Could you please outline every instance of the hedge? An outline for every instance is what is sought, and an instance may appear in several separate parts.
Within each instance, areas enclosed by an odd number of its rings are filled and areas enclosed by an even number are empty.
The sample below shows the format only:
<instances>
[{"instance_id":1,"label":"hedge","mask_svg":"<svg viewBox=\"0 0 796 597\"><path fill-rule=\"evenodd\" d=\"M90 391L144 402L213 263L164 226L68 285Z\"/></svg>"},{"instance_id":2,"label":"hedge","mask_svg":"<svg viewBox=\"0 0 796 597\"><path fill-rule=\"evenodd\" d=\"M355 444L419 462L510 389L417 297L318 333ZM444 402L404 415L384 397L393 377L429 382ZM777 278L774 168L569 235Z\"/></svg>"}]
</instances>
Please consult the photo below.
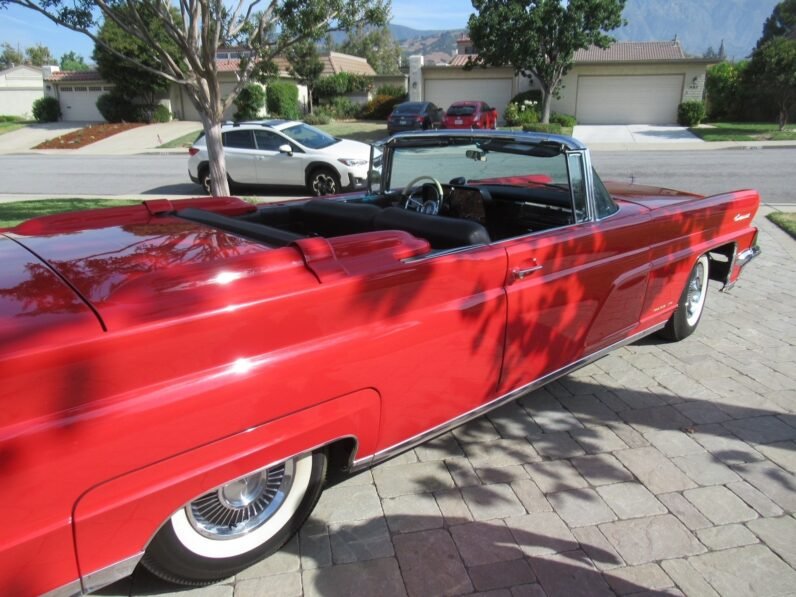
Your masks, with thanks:
<instances>
[{"instance_id":1,"label":"hedge","mask_svg":"<svg viewBox=\"0 0 796 597\"><path fill-rule=\"evenodd\" d=\"M266 105L270 115L278 116L286 119L295 120L299 118L299 111L298 88L295 84L287 82L276 81L268 84L266 90Z\"/></svg>"}]
</instances>

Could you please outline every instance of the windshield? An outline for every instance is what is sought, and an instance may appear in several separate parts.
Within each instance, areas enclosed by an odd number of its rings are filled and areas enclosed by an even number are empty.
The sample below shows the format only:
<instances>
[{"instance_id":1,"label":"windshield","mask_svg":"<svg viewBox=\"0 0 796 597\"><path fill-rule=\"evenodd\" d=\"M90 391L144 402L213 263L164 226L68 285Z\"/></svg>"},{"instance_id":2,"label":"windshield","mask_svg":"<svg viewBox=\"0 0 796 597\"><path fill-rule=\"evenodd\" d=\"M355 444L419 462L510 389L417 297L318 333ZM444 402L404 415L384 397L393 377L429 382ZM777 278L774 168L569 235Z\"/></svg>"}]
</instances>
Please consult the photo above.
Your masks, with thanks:
<instances>
[{"instance_id":1,"label":"windshield","mask_svg":"<svg viewBox=\"0 0 796 597\"><path fill-rule=\"evenodd\" d=\"M392 158L388 190L400 189L420 175L428 174L445 184L458 178L457 184L488 185L508 185L522 187L555 186L569 192L569 180L566 155L553 146L521 144L512 142L500 142L484 140L463 139L449 145L421 147L395 147Z\"/></svg>"},{"instance_id":2,"label":"windshield","mask_svg":"<svg viewBox=\"0 0 796 597\"><path fill-rule=\"evenodd\" d=\"M306 124L301 123L280 130L280 132L303 146L313 149L321 149L330 146L340 141L337 139L320 130Z\"/></svg>"},{"instance_id":3,"label":"windshield","mask_svg":"<svg viewBox=\"0 0 796 597\"><path fill-rule=\"evenodd\" d=\"M469 105L463 105L455 106L455 105L448 108L447 115L450 116L469 116L474 114L476 110L475 106Z\"/></svg>"},{"instance_id":4,"label":"windshield","mask_svg":"<svg viewBox=\"0 0 796 597\"><path fill-rule=\"evenodd\" d=\"M394 114L417 114L423 111L424 104L420 103L405 103L397 105L394 109Z\"/></svg>"}]
</instances>

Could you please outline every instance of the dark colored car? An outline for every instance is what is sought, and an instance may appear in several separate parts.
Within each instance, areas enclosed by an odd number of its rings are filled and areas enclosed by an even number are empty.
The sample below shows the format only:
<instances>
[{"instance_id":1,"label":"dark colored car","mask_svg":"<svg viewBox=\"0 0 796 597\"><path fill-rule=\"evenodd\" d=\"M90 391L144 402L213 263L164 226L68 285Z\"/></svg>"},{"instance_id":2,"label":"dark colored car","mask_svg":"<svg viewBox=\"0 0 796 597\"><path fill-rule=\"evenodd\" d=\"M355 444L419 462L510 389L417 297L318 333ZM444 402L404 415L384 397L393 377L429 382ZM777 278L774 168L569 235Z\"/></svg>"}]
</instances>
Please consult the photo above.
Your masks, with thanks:
<instances>
[{"instance_id":1,"label":"dark colored car","mask_svg":"<svg viewBox=\"0 0 796 597\"><path fill-rule=\"evenodd\" d=\"M387 119L388 127L388 133L391 134L402 131L415 130L423 130L441 128L444 110L431 102L405 102L395 106L392 112Z\"/></svg>"},{"instance_id":2,"label":"dark colored car","mask_svg":"<svg viewBox=\"0 0 796 597\"><path fill-rule=\"evenodd\" d=\"M450 105L443 120L443 128L454 129L495 129L497 124L497 110L486 103L482 101L458 101Z\"/></svg>"}]
</instances>

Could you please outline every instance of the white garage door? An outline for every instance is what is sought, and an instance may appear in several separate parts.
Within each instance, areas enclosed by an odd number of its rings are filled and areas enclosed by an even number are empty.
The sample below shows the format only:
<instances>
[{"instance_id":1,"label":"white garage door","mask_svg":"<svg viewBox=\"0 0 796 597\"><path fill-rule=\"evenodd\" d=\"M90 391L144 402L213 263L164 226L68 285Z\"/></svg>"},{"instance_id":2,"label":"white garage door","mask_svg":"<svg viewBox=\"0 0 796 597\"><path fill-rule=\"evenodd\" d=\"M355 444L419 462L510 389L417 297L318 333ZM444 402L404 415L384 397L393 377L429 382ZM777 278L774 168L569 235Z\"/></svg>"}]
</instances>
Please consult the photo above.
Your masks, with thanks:
<instances>
[{"instance_id":1,"label":"white garage door","mask_svg":"<svg viewBox=\"0 0 796 597\"><path fill-rule=\"evenodd\" d=\"M681 100L684 75L657 75L653 76L582 76L578 78L576 117L579 124L674 124L677 120L677 107Z\"/></svg>"},{"instance_id":2,"label":"white garage door","mask_svg":"<svg viewBox=\"0 0 796 597\"><path fill-rule=\"evenodd\" d=\"M512 78L473 79L427 79L424 83L424 101L429 101L446 110L453 102L469 100L476 101L484 101L498 110L498 118L502 118L502 114L512 97Z\"/></svg>"},{"instance_id":3,"label":"white garage door","mask_svg":"<svg viewBox=\"0 0 796 597\"><path fill-rule=\"evenodd\" d=\"M96 106L97 99L104 93L110 90L110 87L76 85L74 86L63 86L59 89L62 118L63 121L95 121L103 122L104 119Z\"/></svg>"}]
</instances>

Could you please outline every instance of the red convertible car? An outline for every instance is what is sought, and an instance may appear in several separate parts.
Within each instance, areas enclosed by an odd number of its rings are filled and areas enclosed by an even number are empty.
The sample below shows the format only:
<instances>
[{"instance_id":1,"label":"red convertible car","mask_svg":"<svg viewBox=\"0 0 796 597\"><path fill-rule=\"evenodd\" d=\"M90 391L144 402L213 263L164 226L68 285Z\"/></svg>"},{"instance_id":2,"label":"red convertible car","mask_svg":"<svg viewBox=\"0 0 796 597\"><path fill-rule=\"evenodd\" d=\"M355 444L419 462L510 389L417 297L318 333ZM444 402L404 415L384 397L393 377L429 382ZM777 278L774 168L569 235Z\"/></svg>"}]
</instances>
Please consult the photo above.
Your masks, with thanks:
<instances>
[{"instance_id":1,"label":"red convertible car","mask_svg":"<svg viewBox=\"0 0 796 597\"><path fill-rule=\"evenodd\" d=\"M676 341L694 332L702 314L709 279L732 287L745 264L758 253L752 221L760 200L750 189L707 197L660 188L603 183L592 168L588 149L572 138L519 133L443 131L397 135L373 150L369 188L361 193L256 206L234 198L145 201L140 205L36 218L0 233L0 503L5 519L0 535L0 594L82 594L129 574L140 562L161 577L182 584L202 584L229 576L279 549L306 519L320 495L328 469L355 471L379 463L595 360L615 348L657 331Z\"/></svg>"}]
</instances>

